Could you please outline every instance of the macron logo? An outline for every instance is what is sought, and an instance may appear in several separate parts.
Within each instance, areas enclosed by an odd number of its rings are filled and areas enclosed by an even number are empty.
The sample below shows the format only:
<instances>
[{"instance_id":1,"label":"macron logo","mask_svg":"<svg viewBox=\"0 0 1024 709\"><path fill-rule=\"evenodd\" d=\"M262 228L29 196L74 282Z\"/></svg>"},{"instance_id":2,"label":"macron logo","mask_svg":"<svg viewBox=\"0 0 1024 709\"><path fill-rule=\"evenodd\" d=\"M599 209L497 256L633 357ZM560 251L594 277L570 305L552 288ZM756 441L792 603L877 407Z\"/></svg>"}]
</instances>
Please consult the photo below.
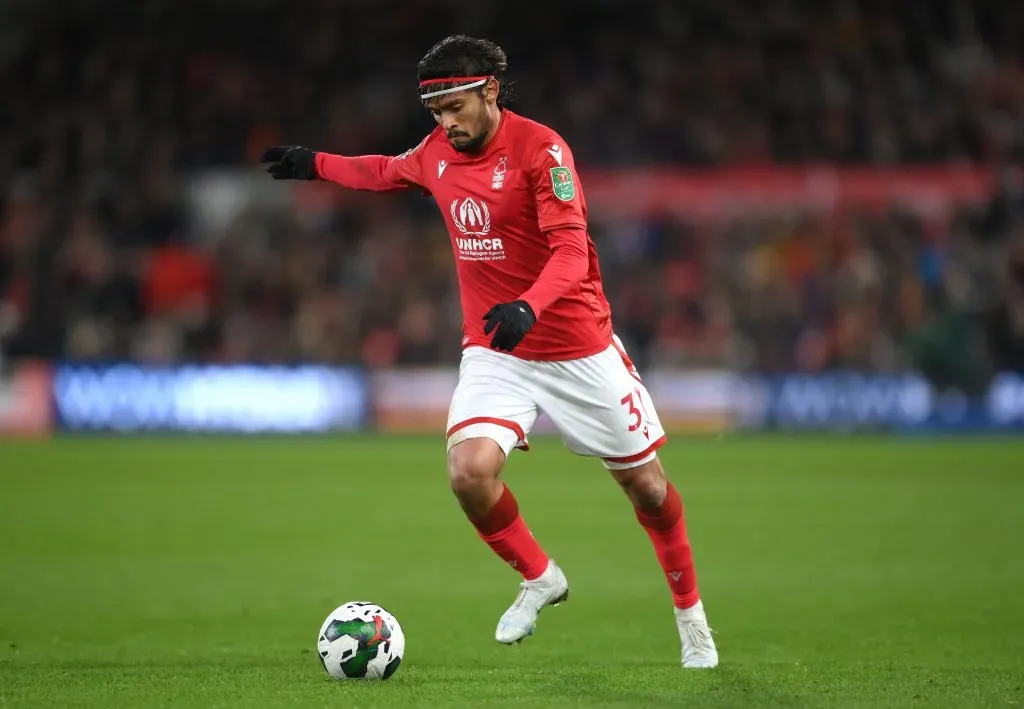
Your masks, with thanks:
<instances>
[{"instance_id":1,"label":"macron logo","mask_svg":"<svg viewBox=\"0 0 1024 709\"><path fill-rule=\"evenodd\" d=\"M555 159L559 166L562 166L563 162L562 154L562 150L561 146L557 145L553 145L546 150Z\"/></svg>"},{"instance_id":2,"label":"macron logo","mask_svg":"<svg viewBox=\"0 0 1024 709\"><path fill-rule=\"evenodd\" d=\"M447 167L448 163L444 160L440 160L438 164L438 178L440 178Z\"/></svg>"}]
</instances>

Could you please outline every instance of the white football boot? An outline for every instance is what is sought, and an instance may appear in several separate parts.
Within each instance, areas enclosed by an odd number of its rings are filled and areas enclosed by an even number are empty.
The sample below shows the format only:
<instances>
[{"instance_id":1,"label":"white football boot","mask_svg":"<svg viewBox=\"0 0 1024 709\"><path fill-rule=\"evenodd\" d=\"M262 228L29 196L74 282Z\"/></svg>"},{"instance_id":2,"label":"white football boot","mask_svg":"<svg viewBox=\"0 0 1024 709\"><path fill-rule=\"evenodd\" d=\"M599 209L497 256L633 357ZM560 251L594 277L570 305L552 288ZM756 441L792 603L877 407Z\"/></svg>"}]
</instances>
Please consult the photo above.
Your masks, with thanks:
<instances>
[{"instance_id":1,"label":"white football boot","mask_svg":"<svg viewBox=\"0 0 1024 709\"><path fill-rule=\"evenodd\" d=\"M524 637L533 633L539 613L545 606L555 606L568 599L569 589L566 577L554 561L550 560L545 572L535 580L523 581L520 586L521 590L515 601L500 619L494 636L498 642L505 644L520 643Z\"/></svg>"},{"instance_id":2,"label":"white football boot","mask_svg":"<svg viewBox=\"0 0 1024 709\"><path fill-rule=\"evenodd\" d=\"M715 668L718 664L718 653L709 628L702 602L698 601L696 605L688 609L683 610L676 608L675 613L677 626L682 644L682 667L687 668Z\"/></svg>"}]
</instances>

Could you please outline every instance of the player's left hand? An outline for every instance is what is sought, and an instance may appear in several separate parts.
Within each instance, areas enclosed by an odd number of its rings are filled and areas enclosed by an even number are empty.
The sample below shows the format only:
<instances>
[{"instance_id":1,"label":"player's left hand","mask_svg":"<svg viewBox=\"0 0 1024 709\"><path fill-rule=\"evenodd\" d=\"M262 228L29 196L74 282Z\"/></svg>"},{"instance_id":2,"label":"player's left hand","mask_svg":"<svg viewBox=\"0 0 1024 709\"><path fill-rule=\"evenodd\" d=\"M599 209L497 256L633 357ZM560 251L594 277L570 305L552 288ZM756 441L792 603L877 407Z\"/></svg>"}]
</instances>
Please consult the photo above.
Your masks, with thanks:
<instances>
[{"instance_id":1,"label":"player's left hand","mask_svg":"<svg viewBox=\"0 0 1024 709\"><path fill-rule=\"evenodd\" d=\"M494 335L491 341L491 347L498 350L510 352L520 343L536 321L536 317L530 305L521 299L513 302L495 305L482 317L486 322L484 329L484 334L489 336L493 330Z\"/></svg>"}]
</instances>

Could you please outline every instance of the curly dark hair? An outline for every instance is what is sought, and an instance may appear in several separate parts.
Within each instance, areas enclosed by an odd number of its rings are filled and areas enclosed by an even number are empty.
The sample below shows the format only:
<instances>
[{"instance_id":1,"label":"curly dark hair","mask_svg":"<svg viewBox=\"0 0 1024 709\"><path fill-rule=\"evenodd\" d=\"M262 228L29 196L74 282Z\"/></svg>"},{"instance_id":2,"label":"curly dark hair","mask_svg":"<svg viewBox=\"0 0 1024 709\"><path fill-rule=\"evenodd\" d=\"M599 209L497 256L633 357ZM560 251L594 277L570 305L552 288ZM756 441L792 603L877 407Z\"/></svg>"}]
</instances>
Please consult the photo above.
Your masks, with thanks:
<instances>
[{"instance_id":1,"label":"curly dark hair","mask_svg":"<svg viewBox=\"0 0 1024 709\"><path fill-rule=\"evenodd\" d=\"M417 68L418 81L422 81L449 77L494 76L499 82L498 106L503 108L512 96L510 83L504 79L508 66L508 59L503 49L495 43L489 40L469 37L465 35L452 35L435 44L418 63ZM430 87L434 89L448 88L456 84L438 84ZM482 86L478 91L482 92Z\"/></svg>"}]
</instances>

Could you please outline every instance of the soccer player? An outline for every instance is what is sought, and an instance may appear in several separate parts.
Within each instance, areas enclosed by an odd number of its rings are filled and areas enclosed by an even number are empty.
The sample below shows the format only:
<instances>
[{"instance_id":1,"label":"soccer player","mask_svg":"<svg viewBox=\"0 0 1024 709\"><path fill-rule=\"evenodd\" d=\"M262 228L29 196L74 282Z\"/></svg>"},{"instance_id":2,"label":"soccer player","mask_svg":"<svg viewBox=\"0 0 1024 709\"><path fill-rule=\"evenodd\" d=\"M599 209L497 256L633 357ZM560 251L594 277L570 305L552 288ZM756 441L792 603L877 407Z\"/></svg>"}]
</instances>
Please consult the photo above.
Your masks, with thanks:
<instances>
[{"instance_id":1,"label":"soccer player","mask_svg":"<svg viewBox=\"0 0 1024 709\"><path fill-rule=\"evenodd\" d=\"M540 610L568 599L569 585L561 568L548 556L523 521L515 496L499 477L505 461L513 448L528 449L527 437L541 410L549 415L570 451L600 459L634 505L636 517L649 536L672 593L684 667L715 668L718 657L699 594L680 496L664 473L656 452L667 440L647 390L613 330L594 246L587 231L587 206L569 146L554 130L507 110L502 89L508 59L502 49L490 41L458 35L435 44L418 64L419 96L438 126L413 149L398 156L341 156L297 146L268 147L262 158L274 179L327 180L351 189L381 191L418 187L435 197L448 227L456 263L464 321L460 372L450 409L447 434L449 480L455 496L483 541L523 577L519 595L497 624L496 640L510 645L533 633Z\"/></svg>"}]
</instances>

